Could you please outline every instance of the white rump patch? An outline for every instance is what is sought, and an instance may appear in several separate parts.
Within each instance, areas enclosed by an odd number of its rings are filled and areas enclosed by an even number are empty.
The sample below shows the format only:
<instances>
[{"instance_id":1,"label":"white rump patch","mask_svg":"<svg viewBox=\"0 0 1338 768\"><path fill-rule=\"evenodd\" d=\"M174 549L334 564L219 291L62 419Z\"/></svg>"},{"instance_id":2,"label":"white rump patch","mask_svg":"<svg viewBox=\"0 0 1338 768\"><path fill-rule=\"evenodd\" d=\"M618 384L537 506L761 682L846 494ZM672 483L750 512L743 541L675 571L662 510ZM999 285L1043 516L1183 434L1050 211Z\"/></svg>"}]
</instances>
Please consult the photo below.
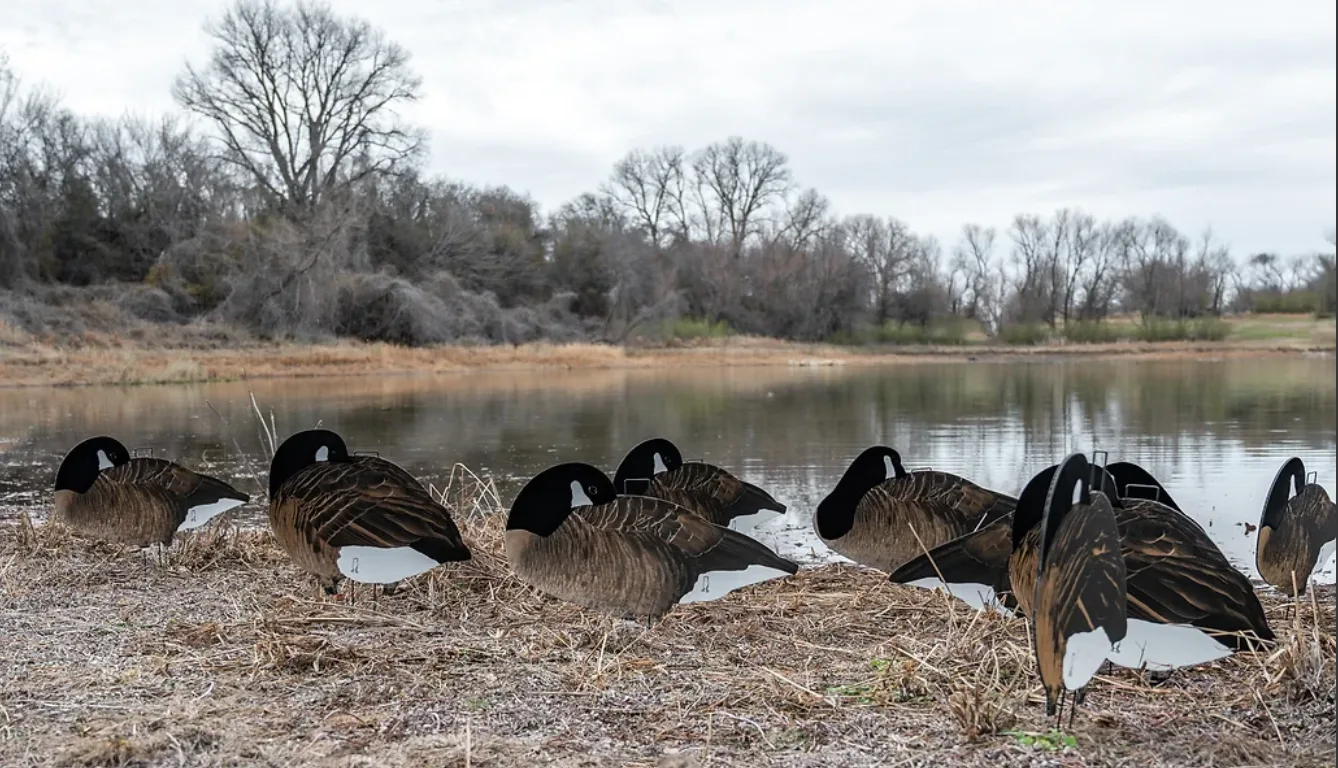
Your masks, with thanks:
<instances>
[{"instance_id":1,"label":"white rump patch","mask_svg":"<svg viewBox=\"0 0 1338 768\"><path fill-rule=\"evenodd\" d=\"M1062 669L1064 687L1069 690L1076 690L1085 686L1105 661L1113 656L1112 644L1104 628L1099 627L1090 631L1077 633L1069 637L1066 643Z\"/></svg>"},{"instance_id":2,"label":"white rump patch","mask_svg":"<svg viewBox=\"0 0 1338 768\"><path fill-rule=\"evenodd\" d=\"M893 479L896 475L895 468L891 457L886 455L884 456L885 474L885 479Z\"/></svg>"},{"instance_id":3,"label":"white rump patch","mask_svg":"<svg viewBox=\"0 0 1338 768\"><path fill-rule=\"evenodd\" d=\"M948 593L980 611L991 609L1006 615L1012 615L1013 611L1003 605L992 587L983 584L969 583L946 583L935 577L928 577L905 583L906 585L924 589L941 590L945 588Z\"/></svg>"},{"instance_id":4,"label":"white rump patch","mask_svg":"<svg viewBox=\"0 0 1338 768\"><path fill-rule=\"evenodd\" d=\"M668 469L660 453L656 452L653 456L654 466L652 471L656 474L662 473L668 471Z\"/></svg>"},{"instance_id":5,"label":"white rump patch","mask_svg":"<svg viewBox=\"0 0 1338 768\"><path fill-rule=\"evenodd\" d=\"M1312 581L1319 584L1334 584L1338 573L1338 559L1335 559L1335 552L1338 548L1338 540L1331 540L1321 547L1312 576Z\"/></svg>"},{"instance_id":6,"label":"white rump patch","mask_svg":"<svg viewBox=\"0 0 1338 768\"><path fill-rule=\"evenodd\" d=\"M203 525L224 512L244 504L241 500L227 498L212 503L197 505L188 509L186 517L177 530L190 530Z\"/></svg>"},{"instance_id":7,"label":"white rump patch","mask_svg":"<svg viewBox=\"0 0 1338 768\"><path fill-rule=\"evenodd\" d=\"M1123 667L1137 669L1145 664L1149 670L1161 671L1210 662L1231 655L1235 649L1220 642L1193 625L1170 625L1129 618L1127 636L1120 642L1118 650L1108 657L1113 663Z\"/></svg>"},{"instance_id":8,"label":"white rump patch","mask_svg":"<svg viewBox=\"0 0 1338 768\"><path fill-rule=\"evenodd\" d=\"M692 590L687 593L679 600L679 604L707 601L717 599L739 588L771 579L790 575L785 571L756 564L739 571L716 571L705 573L699 576Z\"/></svg>"},{"instance_id":9,"label":"white rump patch","mask_svg":"<svg viewBox=\"0 0 1338 768\"><path fill-rule=\"evenodd\" d=\"M594 505L592 501L585 492L579 481L572 481L570 485L571 489L571 508Z\"/></svg>"},{"instance_id":10,"label":"white rump patch","mask_svg":"<svg viewBox=\"0 0 1338 768\"><path fill-rule=\"evenodd\" d=\"M315 452L315 460L319 462L328 461L329 449L327 446L322 446Z\"/></svg>"},{"instance_id":11,"label":"white rump patch","mask_svg":"<svg viewBox=\"0 0 1338 768\"><path fill-rule=\"evenodd\" d=\"M100 471L112 468L114 465L107 455L103 450L97 450L97 456L99 464L99 471Z\"/></svg>"},{"instance_id":12,"label":"white rump patch","mask_svg":"<svg viewBox=\"0 0 1338 768\"><path fill-rule=\"evenodd\" d=\"M337 566L344 576L356 582L375 584L389 584L425 572L438 565L436 560L409 547L388 548L361 546L345 546L340 548Z\"/></svg>"}]
</instances>

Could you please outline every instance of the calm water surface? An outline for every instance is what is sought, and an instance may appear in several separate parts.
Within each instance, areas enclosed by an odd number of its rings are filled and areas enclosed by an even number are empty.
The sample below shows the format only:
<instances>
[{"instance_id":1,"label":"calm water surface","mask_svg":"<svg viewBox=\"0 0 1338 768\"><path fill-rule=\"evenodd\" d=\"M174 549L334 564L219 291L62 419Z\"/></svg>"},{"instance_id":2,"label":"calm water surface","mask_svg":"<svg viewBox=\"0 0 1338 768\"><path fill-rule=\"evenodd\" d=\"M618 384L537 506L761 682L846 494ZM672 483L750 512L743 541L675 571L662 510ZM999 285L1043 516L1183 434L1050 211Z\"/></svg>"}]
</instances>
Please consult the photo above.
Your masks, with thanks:
<instances>
[{"instance_id":1,"label":"calm water surface","mask_svg":"<svg viewBox=\"0 0 1338 768\"><path fill-rule=\"evenodd\" d=\"M626 450L647 436L664 435L677 442L687 458L708 460L770 490L791 512L749 532L787 554L809 560L830 556L810 532L810 512L861 449L879 442L900 449L908 467L929 467L959 473L985 486L1015 495L1032 474L1074 451L1108 450L1111 460L1133 460L1149 468L1243 570L1253 576L1254 537L1243 523L1257 524L1267 487L1284 459L1299 455L1332 495L1335 470L1335 370L1333 359L985 363L870 367L498 372L118 388L0 389L0 516L44 503L62 454L83 437L105 432L129 446L205 468L262 498L267 466L250 392L282 436L320 424L341 433L354 451L376 451L440 486L457 461L495 480L506 504L529 476L556 462L579 460L613 471ZM255 502L242 511L248 521L263 522L263 507Z\"/></svg>"}]
</instances>

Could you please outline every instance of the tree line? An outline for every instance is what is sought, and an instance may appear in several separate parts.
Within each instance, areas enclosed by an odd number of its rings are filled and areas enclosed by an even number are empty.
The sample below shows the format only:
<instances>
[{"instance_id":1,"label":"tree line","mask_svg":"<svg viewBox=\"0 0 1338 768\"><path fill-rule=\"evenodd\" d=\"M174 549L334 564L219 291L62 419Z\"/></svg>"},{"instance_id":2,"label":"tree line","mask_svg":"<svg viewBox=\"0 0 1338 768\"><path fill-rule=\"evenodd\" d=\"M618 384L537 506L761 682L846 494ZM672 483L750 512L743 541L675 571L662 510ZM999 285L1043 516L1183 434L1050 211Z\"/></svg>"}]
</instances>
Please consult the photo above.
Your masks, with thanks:
<instances>
[{"instance_id":1,"label":"tree line","mask_svg":"<svg viewBox=\"0 0 1338 768\"><path fill-rule=\"evenodd\" d=\"M1334 254L1253 254L1240 261L1210 230L1191 236L1159 216L1101 220L1078 209L1019 214L1003 228L967 222L955 242L941 243L892 215L838 215L822 192L797 183L785 153L762 141L732 136L698 149L664 146L629 151L597 188L545 215L532 200L506 186L480 186L425 173L426 134L400 114L423 93L408 52L361 19L339 16L322 3L241 0L204 26L213 46L207 59L186 65L170 87L181 112L157 118L85 119L43 89L29 86L0 58L0 315L33 333L57 327L51 308L102 305L146 323L222 323L264 337L347 336L404 343L594 339L617 342L662 335L685 317L714 328L798 340L860 339L879 329L977 323L991 334L1019 326L1061 329L1130 312L1146 320L1198 318L1251 310L1333 313L1335 306Z\"/></svg>"}]
</instances>

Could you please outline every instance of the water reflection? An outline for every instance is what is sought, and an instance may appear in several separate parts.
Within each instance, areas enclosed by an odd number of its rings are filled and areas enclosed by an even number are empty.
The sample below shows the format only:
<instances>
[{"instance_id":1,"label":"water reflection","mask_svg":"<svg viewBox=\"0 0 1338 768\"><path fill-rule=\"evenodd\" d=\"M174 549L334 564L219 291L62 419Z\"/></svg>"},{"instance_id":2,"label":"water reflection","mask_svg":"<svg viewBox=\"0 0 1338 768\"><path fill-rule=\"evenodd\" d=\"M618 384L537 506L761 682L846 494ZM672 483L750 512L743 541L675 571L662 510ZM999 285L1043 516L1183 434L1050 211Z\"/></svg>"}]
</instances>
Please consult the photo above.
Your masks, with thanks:
<instances>
[{"instance_id":1,"label":"water reflection","mask_svg":"<svg viewBox=\"0 0 1338 768\"><path fill-rule=\"evenodd\" d=\"M795 556L825 552L808 528L811 511L857 453L874 442L896 446L911 466L928 465L962 474L988 487L1015 494L1028 476L1074 450L1100 449L1147 466L1236 562L1252 574L1254 539L1242 526L1256 523L1269 482L1285 457L1300 455L1328 489L1334 490L1335 378L1332 359L990 363L830 368L765 368L504 372L293 380L162 387L0 390L0 453L7 464L0 488L10 503L45 494L63 451L85 436L98 431L192 465L212 464L211 471L262 497L266 468L258 421L249 392L282 436L317 424L340 431L354 450L374 450L439 483L457 461L496 478L506 501L530 475L557 461L586 461L613 471L625 450L649 435L663 434L677 441L687 457L708 460L770 490L792 509L783 518L763 524L756 534ZM264 519L259 504L246 509L252 520Z\"/></svg>"}]
</instances>

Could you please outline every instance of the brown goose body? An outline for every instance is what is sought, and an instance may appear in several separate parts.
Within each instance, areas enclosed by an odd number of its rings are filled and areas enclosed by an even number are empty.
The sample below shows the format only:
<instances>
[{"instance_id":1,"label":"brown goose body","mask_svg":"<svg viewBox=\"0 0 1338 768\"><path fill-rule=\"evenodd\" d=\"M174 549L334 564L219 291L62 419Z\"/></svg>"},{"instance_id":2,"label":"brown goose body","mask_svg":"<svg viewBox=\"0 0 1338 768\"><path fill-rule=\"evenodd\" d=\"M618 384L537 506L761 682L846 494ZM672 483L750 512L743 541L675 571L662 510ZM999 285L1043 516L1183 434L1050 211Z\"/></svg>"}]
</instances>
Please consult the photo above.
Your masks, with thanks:
<instances>
[{"instance_id":1,"label":"brown goose body","mask_svg":"<svg viewBox=\"0 0 1338 768\"><path fill-rule=\"evenodd\" d=\"M1032 609L1034 646L1040 675L1047 699L1047 714L1052 716L1064 690L1081 690L1127 635L1125 559L1120 555L1120 542L1112 505L1105 494L1089 489L1090 466L1082 454L1073 454L1060 464L1050 487L1041 524L1031 530L1038 532L1037 562ZM1074 488L1081 488L1080 501L1072 502Z\"/></svg>"},{"instance_id":2,"label":"brown goose body","mask_svg":"<svg viewBox=\"0 0 1338 768\"><path fill-rule=\"evenodd\" d=\"M827 547L862 565L889 572L938 545L974 531L1014 510L1016 499L989 490L951 473L933 471L905 472L894 450L878 446L866 450L854 461L834 490L820 503L814 517L814 528Z\"/></svg>"},{"instance_id":3,"label":"brown goose body","mask_svg":"<svg viewBox=\"0 0 1338 768\"><path fill-rule=\"evenodd\" d=\"M313 575L327 593L334 593L344 577L367 583L391 583L447 562L469 560L471 555L450 515L412 475L394 463L374 456L350 455L339 436L324 430L314 430L292 436L277 453L271 474L270 525L281 547L301 569ZM328 452L324 460L306 459L322 447ZM346 556L350 552L358 552L361 556ZM384 564L382 557L396 560Z\"/></svg>"},{"instance_id":4,"label":"brown goose body","mask_svg":"<svg viewBox=\"0 0 1338 768\"><path fill-rule=\"evenodd\" d=\"M248 495L215 478L195 472L168 460L144 457L130 458L122 445L109 438L94 438L75 447L62 464L53 498L53 520L84 535L113 542L143 547L156 544L170 545L177 531L201 524L220 512L241 505L250 499ZM81 472L92 481L69 482ZM110 466L99 467L98 452Z\"/></svg>"},{"instance_id":5,"label":"brown goose body","mask_svg":"<svg viewBox=\"0 0 1338 768\"><path fill-rule=\"evenodd\" d=\"M760 487L742 480L724 469L704 462L684 462L678 448L665 438L653 438L636 445L620 463L613 480L615 489L620 494L642 495L665 500L686 508L717 525L729 525L734 519L766 512L782 514L788 509Z\"/></svg>"},{"instance_id":6,"label":"brown goose body","mask_svg":"<svg viewBox=\"0 0 1338 768\"><path fill-rule=\"evenodd\" d=\"M532 479L513 504L504 538L508 561L519 578L551 595L598 611L629 618L654 619L664 615L696 588L701 578L717 572L738 572L757 566L792 574L799 567L752 538L710 522L686 508L655 497L616 495L612 482L596 468L583 464L566 464L553 467ZM578 486L576 494L567 490L574 482Z\"/></svg>"},{"instance_id":7,"label":"brown goose body","mask_svg":"<svg viewBox=\"0 0 1338 768\"><path fill-rule=\"evenodd\" d=\"M1192 626L1239 650L1255 647L1254 636L1268 641L1275 638L1249 579L1233 566L1196 522L1165 504L1149 499L1118 498L1113 510L1126 570L1127 618L1157 624ZM1039 552L1039 530L1034 522L1000 519L983 530L949 542L893 572L891 579L899 583L916 583L942 573L947 582L981 584L1005 593L1027 617L1031 617ZM1000 545L1000 531L1011 524L1014 529L1013 544L1006 549ZM1018 510L1031 503L1025 490ZM1054 467L1036 477L1054 473Z\"/></svg>"},{"instance_id":8,"label":"brown goose body","mask_svg":"<svg viewBox=\"0 0 1338 768\"><path fill-rule=\"evenodd\" d=\"M1288 596L1304 595L1314 568L1334 551L1334 540L1338 538L1338 508L1323 487L1315 483L1304 484L1305 473L1304 466L1298 457L1286 462L1275 479L1262 513L1256 547L1256 567L1264 581ZM1294 480L1296 492L1292 496L1289 489Z\"/></svg>"}]
</instances>

